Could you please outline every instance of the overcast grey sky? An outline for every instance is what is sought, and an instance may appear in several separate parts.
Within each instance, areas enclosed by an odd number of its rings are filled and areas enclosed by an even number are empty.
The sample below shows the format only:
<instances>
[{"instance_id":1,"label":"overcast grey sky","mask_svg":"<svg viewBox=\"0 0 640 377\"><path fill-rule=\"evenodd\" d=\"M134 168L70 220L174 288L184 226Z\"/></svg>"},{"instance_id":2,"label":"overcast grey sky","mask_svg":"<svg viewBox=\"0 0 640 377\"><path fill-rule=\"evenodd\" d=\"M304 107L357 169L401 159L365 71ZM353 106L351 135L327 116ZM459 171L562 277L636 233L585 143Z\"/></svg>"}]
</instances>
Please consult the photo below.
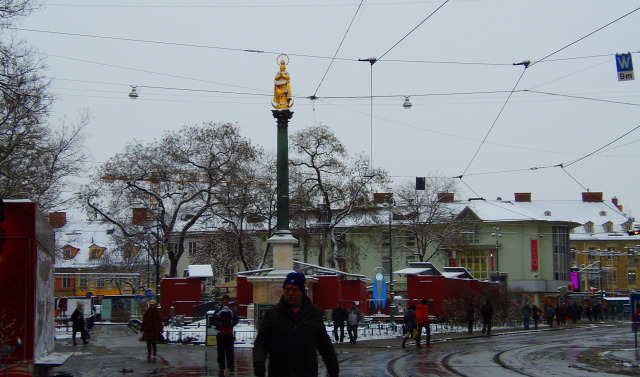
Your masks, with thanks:
<instances>
[{"instance_id":1,"label":"overcast grey sky","mask_svg":"<svg viewBox=\"0 0 640 377\"><path fill-rule=\"evenodd\" d=\"M290 133L319 122L329 126L352 153L361 152L371 157L373 164L386 168L397 182L431 174L461 177L462 198L475 197L513 199L513 192L531 192L533 199L580 199L582 190L602 191L607 201L616 195L625 209L640 214L639 175L634 169L640 161L640 94L639 79L618 82L614 54L630 52L640 67L640 3L635 0L600 1L590 0L496 0L404 1L377 0L251 1L120 1L52 0L18 25L17 34L45 56L57 98L54 117L73 116L86 107L93 113L88 145L95 163L105 162L132 139L151 140L168 130L209 121L238 123L243 134L268 150L276 150L276 128L270 105L279 52L288 54L294 105ZM140 97L134 101L127 97L131 85L140 86ZM413 108L403 109L403 96L410 96ZM372 57L381 59L373 65L358 60ZM617 139L614 143L584 159L580 159ZM530 60L530 68L512 64ZM315 103L307 97L317 96Z\"/></svg>"}]
</instances>

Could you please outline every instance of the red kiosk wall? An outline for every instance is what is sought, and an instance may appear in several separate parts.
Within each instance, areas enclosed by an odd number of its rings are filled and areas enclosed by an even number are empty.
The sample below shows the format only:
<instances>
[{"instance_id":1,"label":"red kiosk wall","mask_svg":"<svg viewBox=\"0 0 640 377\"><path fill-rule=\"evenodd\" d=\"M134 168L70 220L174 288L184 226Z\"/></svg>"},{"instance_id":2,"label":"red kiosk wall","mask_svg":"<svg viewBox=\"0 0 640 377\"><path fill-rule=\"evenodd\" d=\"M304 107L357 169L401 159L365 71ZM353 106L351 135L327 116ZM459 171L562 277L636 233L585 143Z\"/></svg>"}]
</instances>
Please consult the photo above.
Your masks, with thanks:
<instances>
[{"instance_id":1,"label":"red kiosk wall","mask_svg":"<svg viewBox=\"0 0 640 377\"><path fill-rule=\"evenodd\" d=\"M239 316L247 316L247 306L253 302L253 284L248 281L246 276L237 276L237 287L236 310Z\"/></svg>"},{"instance_id":2,"label":"red kiosk wall","mask_svg":"<svg viewBox=\"0 0 640 377\"><path fill-rule=\"evenodd\" d=\"M341 289L340 278L337 274L333 276L313 276L319 281L313 287L313 301L323 312L326 310L335 308L337 302L341 300L343 296L343 290Z\"/></svg>"},{"instance_id":3,"label":"red kiosk wall","mask_svg":"<svg viewBox=\"0 0 640 377\"><path fill-rule=\"evenodd\" d=\"M52 352L54 345L54 286L55 282L54 267L54 234L44 216L38 209L35 203L23 201L5 201L4 206L5 221L0 224L0 286L2 290L0 297L0 348L5 350L2 364L21 362L28 365ZM23 347L17 347L19 339Z\"/></svg>"},{"instance_id":4,"label":"red kiosk wall","mask_svg":"<svg viewBox=\"0 0 640 377\"><path fill-rule=\"evenodd\" d=\"M363 314L368 312L367 294L366 283L361 280L343 280L342 283L342 295L343 307L348 308L350 307L350 302L354 301L359 303L357 306Z\"/></svg>"},{"instance_id":5,"label":"red kiosk wall","mask_svg":"<svg viewBox=\"0 0 640 377\"><path fill-rule=\"evenodd\" d=\"M164 318L169 318L171 315L171 306L174 306L174 315L184 315L190 317L193 315L193 306L201 303L201 292L200 294L201 283L200 279L176 278L164 278L160 284L161 313Z\"/></svg>"}]
</instances>

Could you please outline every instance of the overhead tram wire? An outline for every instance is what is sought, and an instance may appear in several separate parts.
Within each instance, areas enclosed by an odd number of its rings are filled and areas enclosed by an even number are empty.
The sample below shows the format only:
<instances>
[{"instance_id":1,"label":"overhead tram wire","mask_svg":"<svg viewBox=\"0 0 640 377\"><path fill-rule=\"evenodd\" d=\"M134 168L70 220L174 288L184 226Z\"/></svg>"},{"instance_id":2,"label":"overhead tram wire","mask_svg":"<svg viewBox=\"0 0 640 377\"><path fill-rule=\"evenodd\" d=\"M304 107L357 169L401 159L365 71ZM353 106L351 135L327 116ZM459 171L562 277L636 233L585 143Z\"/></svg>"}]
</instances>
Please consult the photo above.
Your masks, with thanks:
<instances>
[{"instance_id":1,"label":"overhead tram wire","mask_svg":"<svg viewBox=\"0 0 640 377\"><path fill-rule=\"evenodd\" d=\"M520 92L527 92L552 96L557 96L576 99L585 100L608 103L625 105L632 106L640 106L640 103L634 103L610 100L593 98L571 95L563 94L548 92L533 90L529 89L525 89Z\"/></svg>"},{"instance_id":2,"label":"overhead tram wire","mask_svg":"<svg viewBox=\"0 0 640 377\"><path fill-rule=\"evenodd\" d=\"M364 0L361 0L356 10L348 27L343 36L341 41L334 54L321 80L312 97L315 98L331 67L336 58L337 55L349 32L352 25L361 7Z\"/></svg>"},{"instance_id":3,"label":"overhead tram wire","mask_svg":"<svg viewBox=\"0 0 640 377\"><path fill-rule=\"evenodd\" d=\"M451 0L447 0L443 3L424 19L417 25L412 29L403 37L397 42L392 46L377 59L378 61L380 60L405 39L417 29L432 16L442 8L446 4Z\"/></svg>"},{"instance_id":4,"label":"overhead tram wire","mask_svg":"<svg viewBox=\"0 0 640 377\"><path fill-rule=\"evenodd\" d=\"M484 138L478 147L464 171L460 176L460 180L464 176L473 162L477 156L480 150L485 143L487 139L507 105L515 90L521 80L529 65L528 61L520 63L514 63L514 65L523 65L524 68L521 74L508 96L500 110L486 134Z\"/></svg>"},{"instance_id":5,"label":"overhead tram wire","mask_svg":"<svg viewBox=\"0 0 640 377\"><path fill-rule=\"evenodd\" d=\"M561 48L542 58L536 61L531 63L531 66L543 61L550 57L571 46L592 35L602 30L611 25L628 16L639 10L640 10L640 7L635 9L614 20L603 26L568 44Z\"/></svg>"}]
</instances>

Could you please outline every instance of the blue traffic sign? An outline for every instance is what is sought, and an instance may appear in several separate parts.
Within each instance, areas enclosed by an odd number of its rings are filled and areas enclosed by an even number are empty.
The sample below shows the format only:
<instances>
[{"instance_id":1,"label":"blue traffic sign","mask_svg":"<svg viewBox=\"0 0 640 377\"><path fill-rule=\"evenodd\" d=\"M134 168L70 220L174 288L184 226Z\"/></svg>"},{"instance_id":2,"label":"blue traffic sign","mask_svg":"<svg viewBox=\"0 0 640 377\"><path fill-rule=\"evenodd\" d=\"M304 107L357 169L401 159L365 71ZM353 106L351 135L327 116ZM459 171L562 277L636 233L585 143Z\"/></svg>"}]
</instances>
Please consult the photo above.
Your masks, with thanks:
<instances>
[{"instance_id":1,"label":"blue traffic sign","mask_svg":"<svg viewBox=\"0 0 640 377\"><path fill-rule=\"evenodd\" d=\"M634 80L634 76L631 52L626 54L616 54L615 58L616 60L617 71L618 77L618 81Z\"/></svg>"},{"instance_id":2,"label":"blue traffic sign","mask_svg":"<svg viewBox=\"0 0 640 377\"><path fill-rule=\"evenodd\" d=\"M145 297L148 299L150 299L154 297L154 292L150 289L146 289L145 292Z\"/></svg>"},{"instance_id":3,"label":"blue traffic sign","mask_svg":"<svg viewBox=\"0 0 640 377\"><path fill-rule=\"evenodd\" d=\"M86 295L87 298L91 298L93 296L92 292L87 292Z\"/></svg>"}]
</instances>

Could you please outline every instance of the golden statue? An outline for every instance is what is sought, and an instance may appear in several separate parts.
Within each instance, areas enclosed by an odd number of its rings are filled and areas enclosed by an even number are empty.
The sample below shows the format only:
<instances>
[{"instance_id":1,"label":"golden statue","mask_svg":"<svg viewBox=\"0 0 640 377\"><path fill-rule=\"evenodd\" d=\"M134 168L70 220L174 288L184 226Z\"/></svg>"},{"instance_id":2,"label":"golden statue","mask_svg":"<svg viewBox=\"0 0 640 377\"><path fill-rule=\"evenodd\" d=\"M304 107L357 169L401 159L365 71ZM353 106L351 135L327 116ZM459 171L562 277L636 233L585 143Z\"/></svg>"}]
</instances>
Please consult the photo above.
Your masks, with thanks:
<instances>
[{"instance_id":1,"label":"golden statue","mask_svg":"<svg viewBox=\"0 0 640 377\"><path fill-rule=\"evenodd\" d=\"M289 109L293 104L293 102L290 85L290 78L289 74L286 70L286 66L289 62L289 57L284 54L280 54L276 59L277 62L280 58L280 71L276 74L274 82L274 98L272 101L272 106L276 109ZM287 60L285 63L285 56Z\"/></svg>"}]
</instances>

